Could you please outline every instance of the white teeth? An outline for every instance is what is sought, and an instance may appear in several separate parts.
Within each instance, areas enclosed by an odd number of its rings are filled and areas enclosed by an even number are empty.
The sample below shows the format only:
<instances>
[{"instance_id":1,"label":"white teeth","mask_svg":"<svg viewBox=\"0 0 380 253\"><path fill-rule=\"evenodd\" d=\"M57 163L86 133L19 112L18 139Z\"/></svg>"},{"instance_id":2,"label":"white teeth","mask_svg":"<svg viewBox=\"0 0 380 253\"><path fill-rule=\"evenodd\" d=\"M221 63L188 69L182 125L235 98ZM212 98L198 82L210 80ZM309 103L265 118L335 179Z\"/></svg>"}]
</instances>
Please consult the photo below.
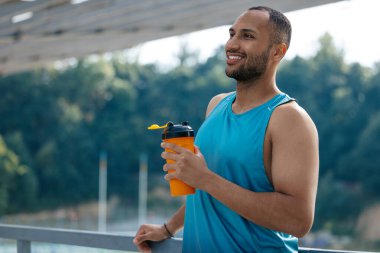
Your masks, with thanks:
<instances>
[{"instance_id":1,"label":"white teeth","mask_svg":"<svg viewBox=\"0 0 380 253\"><path fill-rule=\"evenodd\" d=\"M239 56L228 56L228 58L234 60L238 60L242 58Z\"/></svg>"}]
</instances>

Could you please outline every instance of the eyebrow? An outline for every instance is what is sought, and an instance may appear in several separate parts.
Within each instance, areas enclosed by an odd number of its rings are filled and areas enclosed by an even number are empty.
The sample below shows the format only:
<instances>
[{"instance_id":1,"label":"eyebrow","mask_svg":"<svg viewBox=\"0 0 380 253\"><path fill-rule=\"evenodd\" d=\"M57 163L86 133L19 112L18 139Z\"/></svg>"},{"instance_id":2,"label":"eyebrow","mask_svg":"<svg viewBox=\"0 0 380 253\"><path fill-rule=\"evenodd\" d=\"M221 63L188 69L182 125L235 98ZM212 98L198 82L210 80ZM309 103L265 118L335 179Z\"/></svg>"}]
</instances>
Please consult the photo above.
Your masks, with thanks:
<instances>
[{"instance_id":1,"label":"eyebrow","mask_svg":"<svg viewBox=\"0 0 380 253\"><path fill-rule=\"evenodd\" d=\"M243 32L250 32L256 34L258 33L254 30L248 28L244 28L240 30ZM231 27L229 30L230 32L234 32L235 30L235 29Z\"/></svg>"},{"instance_id":2,"label":"eyebrow","mask_svg":"<svg viewBox=\"0 0 380 253\"><path fill-rule=\"evenodd\" d=\"M257 33L255 30L249 29L245 28L247 29L240 29L244 32L248 32Z\"/></svg>"}]
</instances>

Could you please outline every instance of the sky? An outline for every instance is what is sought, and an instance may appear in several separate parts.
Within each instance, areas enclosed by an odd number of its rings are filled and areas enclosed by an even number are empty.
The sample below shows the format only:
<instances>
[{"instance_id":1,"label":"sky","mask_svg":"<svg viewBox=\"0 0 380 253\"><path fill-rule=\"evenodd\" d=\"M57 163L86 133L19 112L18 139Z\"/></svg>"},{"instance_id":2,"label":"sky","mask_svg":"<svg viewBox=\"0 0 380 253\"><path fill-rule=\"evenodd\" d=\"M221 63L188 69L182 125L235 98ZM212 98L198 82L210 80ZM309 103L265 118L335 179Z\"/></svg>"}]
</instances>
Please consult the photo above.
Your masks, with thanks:
<instances>
[{"instance_id":1,"label":"sky","mask_svg":"<svg viewBox=\"0 0 380 253\"><path fill-rule=\"evenodd\" d=\"M347 0L341 2L285 13L291 22L293 30L291 44L286 59L291 59L297 55L304 57L309 57L315 54L318 49L318 39L326 32L330 33L333 37L335 45L340 49L344 50L346 62L358 62L366 66L371 66L376 62L380 62L380 34L378 25L380 25L380 0ZM215 53L215 49L225 44L229 36L229 26L222 26L216 28L204 30L188 34L147 42L128 50L127 53L133 56L142 64L151 63L158 63L165 66L171 67L177 65L176 56L181 45L186 44L191 51L198 52L201 60L204 60Z\"/></svg>"}]
</instances>

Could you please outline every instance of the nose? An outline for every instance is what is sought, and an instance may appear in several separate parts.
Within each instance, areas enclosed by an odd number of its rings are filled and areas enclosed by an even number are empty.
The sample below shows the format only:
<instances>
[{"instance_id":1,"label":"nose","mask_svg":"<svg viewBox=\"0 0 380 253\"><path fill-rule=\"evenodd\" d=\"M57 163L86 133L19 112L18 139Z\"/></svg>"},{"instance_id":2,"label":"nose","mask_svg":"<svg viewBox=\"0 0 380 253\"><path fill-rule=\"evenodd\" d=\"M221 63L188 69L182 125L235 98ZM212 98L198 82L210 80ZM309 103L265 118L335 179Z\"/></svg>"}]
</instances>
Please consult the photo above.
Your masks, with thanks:
<instances>
[{"instance_id":1,"label":"nose","mask_svg":"<svg viewBox=\"0 0 380 253\"><path fill-rule=\"evenodd\" d=\"M236 36L233 37L232 37L226 42L225 47L225 49L226 53L227 51L231 51L233 52L238 50L239 48L240 47L236 38Z\"/></svg>"}]
</instances>

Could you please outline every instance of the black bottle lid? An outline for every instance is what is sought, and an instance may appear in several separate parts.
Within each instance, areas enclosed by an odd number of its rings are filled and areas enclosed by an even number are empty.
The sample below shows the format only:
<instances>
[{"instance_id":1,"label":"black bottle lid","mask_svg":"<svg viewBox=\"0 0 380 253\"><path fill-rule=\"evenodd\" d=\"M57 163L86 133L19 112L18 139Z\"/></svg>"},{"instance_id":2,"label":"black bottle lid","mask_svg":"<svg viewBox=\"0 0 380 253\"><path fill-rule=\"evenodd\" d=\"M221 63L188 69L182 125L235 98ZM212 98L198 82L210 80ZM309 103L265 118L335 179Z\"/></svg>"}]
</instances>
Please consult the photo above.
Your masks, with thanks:
<instances>
[{"instance_id":1,"label":"black bottle lid","mask_svg":"<svg viewBox=\"0 0 380 253\"><path fill-rule=\"evenodd\" d=\"M187 121L175 125L171 122L168 122L167 125L162 134L162 139L176 138L179 137L194 137L194 132L193 130Z\"/></svg>"}]
</instances>

